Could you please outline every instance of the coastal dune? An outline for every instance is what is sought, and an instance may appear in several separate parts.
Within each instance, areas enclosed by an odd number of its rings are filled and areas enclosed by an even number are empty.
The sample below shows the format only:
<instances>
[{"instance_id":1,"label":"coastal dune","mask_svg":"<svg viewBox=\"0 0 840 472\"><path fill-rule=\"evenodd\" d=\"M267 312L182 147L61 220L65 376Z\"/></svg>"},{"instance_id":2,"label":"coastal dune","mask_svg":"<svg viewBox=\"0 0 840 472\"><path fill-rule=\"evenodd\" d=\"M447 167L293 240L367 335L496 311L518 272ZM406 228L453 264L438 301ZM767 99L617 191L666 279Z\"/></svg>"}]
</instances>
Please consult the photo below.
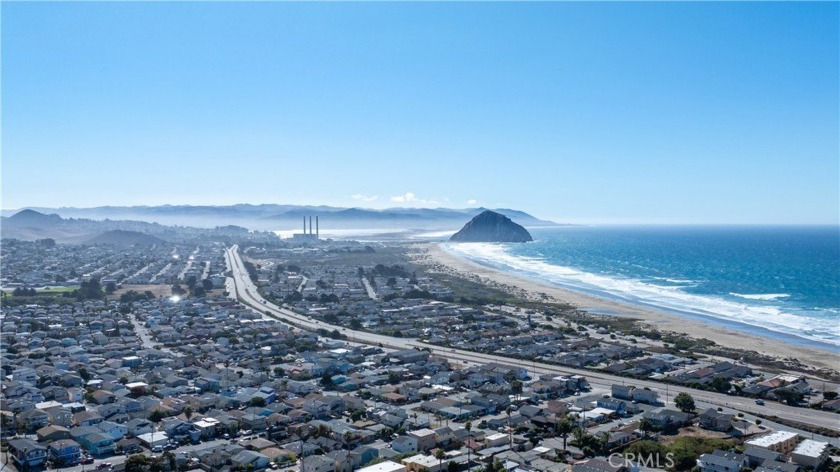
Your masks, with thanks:
<instances>
[{"instance_id":1,"label":"coastal dune","mask_svg":"<svg viewBox=\"0 0 840 472\"><path fill-rule=\"evenodd\" d=\"M478 277L487 282L509 287L532 300L552 301L572 305L578 308L596 313L615 313L619 316L628 316L655 327L657 330L681 333L693 338L704 338L709 339L724 347L751 351L776 358L796 359L803 364L814 368L836 370L838 353L813 347L790 344L748 333L732 330L722 326L707 323L648 307L593 296L572 291L512 274L459 257L443 249L440 244L423 245L420 257L430 263L444 267L456 275Z\"/></svg>"}]
</instances>

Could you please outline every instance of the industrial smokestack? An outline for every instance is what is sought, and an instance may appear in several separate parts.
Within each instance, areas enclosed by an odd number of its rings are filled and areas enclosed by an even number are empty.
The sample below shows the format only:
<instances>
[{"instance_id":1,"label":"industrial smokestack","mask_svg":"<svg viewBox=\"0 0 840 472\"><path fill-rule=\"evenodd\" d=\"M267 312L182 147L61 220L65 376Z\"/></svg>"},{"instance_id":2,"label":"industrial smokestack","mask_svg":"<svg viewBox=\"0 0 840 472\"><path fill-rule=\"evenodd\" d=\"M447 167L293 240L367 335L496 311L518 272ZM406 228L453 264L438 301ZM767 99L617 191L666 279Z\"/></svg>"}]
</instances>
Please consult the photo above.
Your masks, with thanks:
<instances>
[{"instance_id":1,"label":"industrial smokestack","mask_svg":"<svg viewBox=\"0 0 840 472\"><path fill-rule=\"evenodd\" d=\"M312 219L310 215L309 220L309 233L311 236L312 232Z\"/></svg>"},{"instance_id":2,"label":"industrial smokestack","mask_svg":"<svg viewBox=\"0 0 840 472\"><path fill-rule=\"evenodd\" d=\"M319 218L320 217L316 216L316 239L319 239Z\"/></svg>"},{"instance_id":3,"label":"industrial smokestack","mask_svg":"<svg viewBox=\"0 0 840 472\"><path fill-rule=\"evenodd\" d=\"M304 215L303 220L303 233L305 236L306 232L306 218Z\"/></svg>"}]
</instances>

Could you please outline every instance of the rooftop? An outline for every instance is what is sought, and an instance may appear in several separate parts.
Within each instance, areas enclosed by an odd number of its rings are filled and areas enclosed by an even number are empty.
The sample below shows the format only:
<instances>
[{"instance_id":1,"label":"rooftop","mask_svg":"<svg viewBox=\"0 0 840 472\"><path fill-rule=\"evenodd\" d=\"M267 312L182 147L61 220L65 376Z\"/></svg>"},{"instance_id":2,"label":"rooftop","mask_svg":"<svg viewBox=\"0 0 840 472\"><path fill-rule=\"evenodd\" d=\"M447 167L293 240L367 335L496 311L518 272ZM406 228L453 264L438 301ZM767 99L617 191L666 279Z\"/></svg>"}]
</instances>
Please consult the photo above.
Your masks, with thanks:
<instances>
[{"instance_id":1,"label":"rooftop","mask_svg":"<svg viewBox=\"0 0 840 472\"><path fill-rule=\"evenodd\" d=\"M765 448L781 442L789 440L797 436L796 433L788 431L775 431L775 432L750 440L745 443L747 445L751 445Z\"/></svg>"}]
</instances>

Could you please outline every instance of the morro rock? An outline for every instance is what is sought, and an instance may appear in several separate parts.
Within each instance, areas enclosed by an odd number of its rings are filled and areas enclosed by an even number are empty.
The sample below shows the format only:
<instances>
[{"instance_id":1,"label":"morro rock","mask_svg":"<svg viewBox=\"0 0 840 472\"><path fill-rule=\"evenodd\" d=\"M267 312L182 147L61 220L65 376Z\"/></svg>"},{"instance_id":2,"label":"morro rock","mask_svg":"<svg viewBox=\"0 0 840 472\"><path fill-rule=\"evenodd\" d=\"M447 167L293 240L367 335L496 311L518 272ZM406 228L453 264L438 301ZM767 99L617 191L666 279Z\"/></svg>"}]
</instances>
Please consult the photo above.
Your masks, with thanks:
<instances>
[{"instance_id":1,"label":"morro rock","mask_svg":"<svg viewBox=\"0 0 840 472\"><path fill-rule=\"evenodd\" d=\"M450 238L450 241L459 242L527 242L533 240L528 231L523 227L504 215L488 210L486 210L476 216L470 221L459 231Z\"/></svg>"}]
</instances>

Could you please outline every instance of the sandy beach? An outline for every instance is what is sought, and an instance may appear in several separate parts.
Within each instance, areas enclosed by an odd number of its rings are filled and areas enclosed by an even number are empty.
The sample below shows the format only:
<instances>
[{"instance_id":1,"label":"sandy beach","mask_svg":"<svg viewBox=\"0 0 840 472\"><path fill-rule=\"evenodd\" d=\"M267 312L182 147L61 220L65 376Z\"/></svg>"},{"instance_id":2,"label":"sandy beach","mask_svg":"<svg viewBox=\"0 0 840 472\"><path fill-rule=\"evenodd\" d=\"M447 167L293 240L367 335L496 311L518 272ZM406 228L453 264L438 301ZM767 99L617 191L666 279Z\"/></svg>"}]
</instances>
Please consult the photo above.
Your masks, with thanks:
<instances>
[{"instance_id":1,"label":"sandy beach","mask_svg":"<svg viewBox=\"0 0 840 472\"><path fill-rule=\"evenodd\" d=\"M417 257L428 263L437 264L465 276L478 277L484 281L505 286L519 294L534 300L553 301L566 303L582 309L588 309L599 312L624 314L655 326L657 330L682 333L695 338L706 338L714 341L721 346L754 351L777 358L794 358L812 367L836 370L839 361L837 352L810 347L784 343L777 340L737 331L647 307L638 306L579 293L542 283L478 264L450 253L441 248L438 243L423 245Z\"/></svg>"}]
</instances>

